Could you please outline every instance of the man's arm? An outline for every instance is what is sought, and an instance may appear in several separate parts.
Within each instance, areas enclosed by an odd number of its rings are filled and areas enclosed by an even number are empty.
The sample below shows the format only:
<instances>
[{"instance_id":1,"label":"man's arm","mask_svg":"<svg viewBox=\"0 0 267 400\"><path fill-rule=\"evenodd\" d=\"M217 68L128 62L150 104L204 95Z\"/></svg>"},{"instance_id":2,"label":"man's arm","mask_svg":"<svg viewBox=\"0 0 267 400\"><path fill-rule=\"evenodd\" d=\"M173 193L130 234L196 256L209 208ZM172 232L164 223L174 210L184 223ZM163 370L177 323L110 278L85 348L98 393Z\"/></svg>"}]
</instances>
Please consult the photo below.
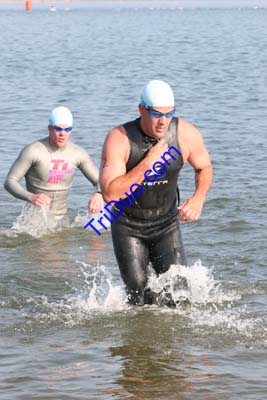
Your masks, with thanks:
<instances>
[{"instance_id":1,"label":"man's arm","mask_svg":"<svg viewBox=\"0 0 267 400\"><path fill-rule=\"evenodd\" d=\"M96 191L90 199L89 199L87 207L89 212L93 213L97 213L98 212L103 208L104 204L103 197L101 193L101 189L99 183L99 171L98 169L90 157L84 149L81 149L82 153L81 159L78 165L78 167L82 173L86 178L88 180L95 186Z\"/></svg>"},{"instance_id":2,"label":"man's arm","mask_svg":"<svg viewBox=\"0 0 267 400\"><path fill-rule=\"evenodd\" d=\"M212 176L213 174L212 167L209 155L206 149L201 135L195 127L185 121L182 121L181 126L181 140L183 143L184 152L183 150L184 159L190 163L195 170L195 191L192 197L184 201L182 205L178 207L179 211L179 219L182 221L192 221L196 220L200 217L205 199L212 182Z\"/></svg>"},{"instance_id":3,"label":"man's arm","mask_svg":"<svg viewBox=\"0 0 267 400\"><path fill-rule=\"evenodd\" d=\"M141 161L132 169L126 174L126 164L129 158L130 148L128 138L123 127L119 126L110 131L107 137L103 147L100 174L100 183L104 199L108 202L112 200L119 200L120 197L125 198L125 192L129 192L131 185L135 183L140 184L144 179L144 172L151 167L153 163L159 160L162 155L168 148L164 138L151 148L145 158Z\"/></svg>"},{"instance_id":4,"label":"man's arm","mask_svg":"<svg viewBox=\"0 0 267 400\"><path fill-rule=\"evenodd\" d=\"M88 211L92 213L96 213L98 212L103 208L104 204L103 198L101 193L101 189L99 183L99 173L98 169L90 157L84 149L81 149L82 153L80 163L79 161L78 167L85 177L95 186L96 190L96 191L93 195L89 200L88 203Z\"/></svg>"},{"instance_id":5,"label":"man's arm","mask_svg":"<svg viewBox=\"0 0 267 400\"><path fill-rule=\"evenodd\" d=\"M79 160L78 167L82 173L86 178L88 180L95 186L97 191L100 191L100 187L98 183L99 181L99 171L95 164L94 163L91 158L84 149L80 148L81 154L81 159Z\"/></svg>"},{"instance_id":6,"label":"man's arm","mask_svg":"<svg viewBox=\"0 0 267 400\"><path fill-rule=\"evenodd\" d=\"M17 198L22 200L29 201L33 193L28 192L20 183L21 179L24 177L31 167L33 162L32 157L30 146L26 146L21 152L11 167L9 171L4 184L4 188L12 195Z\"/></svg>"},{"instance_id":7,"label":"man's arm","mask_svg":"<svg viewBox=\"0 0 267 400\"><path fill-rule=\"evenodd\" d=\"M33 145L27 145L21 152L11 167L4 183L4 187L10 194L19 199L27 201L37 206L46 206L50 204L50 198L46 195L41 193L39 194L34 194L26 190L20 183L21 179L25 176L32 166L34 162L34 152Z\"/></svg>"}]
</instances>

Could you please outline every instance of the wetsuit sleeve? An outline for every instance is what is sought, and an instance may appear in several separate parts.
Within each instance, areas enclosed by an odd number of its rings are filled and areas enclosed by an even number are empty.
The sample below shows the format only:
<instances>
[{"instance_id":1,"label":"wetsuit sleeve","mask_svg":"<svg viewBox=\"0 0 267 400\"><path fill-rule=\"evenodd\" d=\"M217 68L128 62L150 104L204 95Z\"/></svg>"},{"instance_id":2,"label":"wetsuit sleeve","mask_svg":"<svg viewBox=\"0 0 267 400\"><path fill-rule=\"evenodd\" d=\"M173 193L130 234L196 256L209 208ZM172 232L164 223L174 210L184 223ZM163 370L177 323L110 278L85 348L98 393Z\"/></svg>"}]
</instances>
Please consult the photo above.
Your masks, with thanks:
<instances>
[{"instance_id":1,"label":"wetsuit sleeve","mask_svg":"<svg viewBox=\"0 0 267 400\"><path fill-rule=\"evenodd\" d=\"M7 176L4 184L4 188L11 194L15 197L22 200L29 201L33 194L25 189L20 183L21 179L25 176L32 166L34 162L34 153L31 145L24 148L19 155L11 167Z\"/></svg>"},{"instance_id":2,"label":"wetsuit sleeve","mask_svg":"<svg viewBox=\"0 0 267 400\"><path fill-rule=\"evenodd\" d=\"M82 150L81 155L81 159L78 165L78 167L86 178L95 186L97 191L101 192L101 189L99 183L99 171L98 169L90 157L86 152L87 151Z\"/></svg>"}]
</instances>

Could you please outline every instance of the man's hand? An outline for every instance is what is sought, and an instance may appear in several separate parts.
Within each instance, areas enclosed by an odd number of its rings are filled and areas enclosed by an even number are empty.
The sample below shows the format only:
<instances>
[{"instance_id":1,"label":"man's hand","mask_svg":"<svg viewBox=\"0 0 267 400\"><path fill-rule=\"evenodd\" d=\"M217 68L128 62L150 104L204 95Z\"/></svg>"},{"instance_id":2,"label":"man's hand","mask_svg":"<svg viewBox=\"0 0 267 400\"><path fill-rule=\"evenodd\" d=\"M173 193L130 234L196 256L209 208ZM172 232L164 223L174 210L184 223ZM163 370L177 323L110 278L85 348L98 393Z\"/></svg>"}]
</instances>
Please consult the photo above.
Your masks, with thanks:
<instances>
[{"instance_id":1,"label":"man's hand","mask_svg":"<svg viewBox=\"0 0 267 400\"><path fill-rule=\"evenodd\" d=\"M149 163L149 167L152 167L153 164L158 161L161 161L161 156L167 151L169 147L165 140L166 139L162 139L152 147L149 151L145 158L146 158Z\"/></svg>"},{"instance_id":2,"label":"man's hand","mask_svg":"<svg viewBox=\"0 0 267 400\"><path fill-rule=\"evenodd\" d=\"M100 211L104 206L104 201L101 193L95 193L89 201L88 204L88 208L89 212L94 213L96 213Z\"/></svg>"},{"instance_id":3,"label":"man's hand","mask_svg":"<svg viewBox=\"0 0 267 400\"><path fill-rule=\"evenodd\" d=\"M178 207L179 213L179 218L180 222L183 222L194 221L198 220L201 214L205 198L198 196L194 196L184 201L180 207Z\"/></svg>"},{"instance_id":4,"label":"man's hand","mask_svg":"<svg viewBox=\"0 0 267 400\"><path fill-rule=\"evenodd\" d=\"M29 201L30 201L30 203L36 206L40 207L49 206L49 205L51 201L50 197L45 194L41 193L37 194L32 195L32 196Z\"/></svg>"}]
</instances>

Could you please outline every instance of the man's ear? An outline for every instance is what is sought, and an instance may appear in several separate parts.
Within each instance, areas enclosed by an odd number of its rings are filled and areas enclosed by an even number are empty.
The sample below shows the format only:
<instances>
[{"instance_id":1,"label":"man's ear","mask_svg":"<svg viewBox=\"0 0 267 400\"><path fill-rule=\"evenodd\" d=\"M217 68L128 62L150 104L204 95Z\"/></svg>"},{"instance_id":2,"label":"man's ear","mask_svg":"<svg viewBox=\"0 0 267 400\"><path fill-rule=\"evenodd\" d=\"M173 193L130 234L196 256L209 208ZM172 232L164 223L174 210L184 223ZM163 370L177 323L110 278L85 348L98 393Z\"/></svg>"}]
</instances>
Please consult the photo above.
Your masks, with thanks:
<instances>
[{"instance_id":1,"label":"man's ear","mask_svg":"<svg viewBox=\"0 0 267 400\"><path fill-rule=\"evenodd\" d=\"M138 107L140 114L141 115L142 115L145 109L144 105L139 103Z\"/></svg>"}]
</instances>

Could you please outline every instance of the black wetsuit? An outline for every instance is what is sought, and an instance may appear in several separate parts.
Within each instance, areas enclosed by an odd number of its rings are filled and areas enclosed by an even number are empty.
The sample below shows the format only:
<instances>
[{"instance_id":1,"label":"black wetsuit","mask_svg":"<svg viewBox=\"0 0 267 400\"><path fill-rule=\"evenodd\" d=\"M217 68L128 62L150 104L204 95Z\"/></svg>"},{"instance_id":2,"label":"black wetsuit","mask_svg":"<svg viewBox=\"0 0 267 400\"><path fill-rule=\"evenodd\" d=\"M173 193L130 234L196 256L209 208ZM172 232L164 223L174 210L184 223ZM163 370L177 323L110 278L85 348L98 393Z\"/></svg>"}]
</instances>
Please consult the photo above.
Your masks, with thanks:
<instances>
[{"instance_id":1,"label":"black wetsuit","mask_svg":"<svg viewBox=\"0 0 267 400\"><path fill-rule=\"evenodd\" d=\"M136 196L134 204L128 207L124 207L124 212L111 226L114 249L123 281L126 285L129 303L136 304L153 303L153 296L150 290L146 288L148 265L150 261L157 274L166 272L172 264L186 264L177 215L177 178L183 163L181 155L177 155L175 160L170 160L165 172L153 183L151 178L142 182L143 192L141 196ZM148 136L142 131L139 118L124 125L130 144L130 155L126 167L127 172L133 168L144 158L151 147L158 141ZM174 146L179 149L179 145L177 137L178 119L173 117L165 137L166 142L169 146Z\"/></svg>"}]
</instances>

